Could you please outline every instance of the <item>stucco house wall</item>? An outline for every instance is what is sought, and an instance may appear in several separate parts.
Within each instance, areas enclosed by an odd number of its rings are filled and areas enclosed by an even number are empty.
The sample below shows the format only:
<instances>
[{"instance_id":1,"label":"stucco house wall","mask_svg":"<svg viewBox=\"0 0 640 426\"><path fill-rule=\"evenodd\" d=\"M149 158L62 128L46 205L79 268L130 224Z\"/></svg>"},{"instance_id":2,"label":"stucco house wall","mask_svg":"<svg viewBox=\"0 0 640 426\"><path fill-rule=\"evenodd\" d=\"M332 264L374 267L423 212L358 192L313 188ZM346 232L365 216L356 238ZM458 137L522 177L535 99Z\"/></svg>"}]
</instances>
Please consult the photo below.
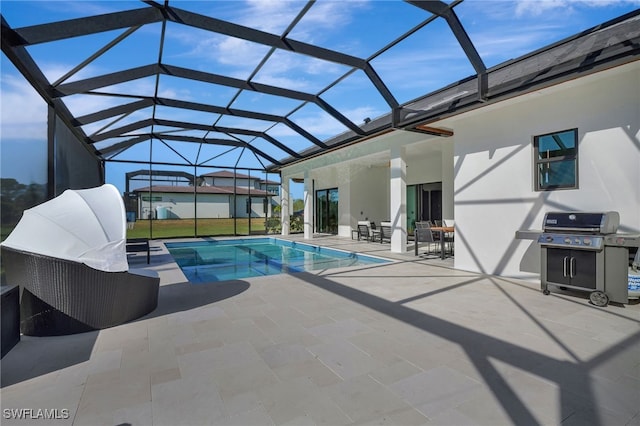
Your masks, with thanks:
<instances>
[{"instance_id":1,"label":"stucco house wall","mask_svg":"<svg viewBox=\"0 0 640 426\"><path fill-rule=\"evenodd\" d=\"M304 170L309 170L309 179L313 179L315 190L338 187L339 193L339 220L338 235L349 237L358 220L371 220L377 223L391 219L390 192L390 152L393 147L406 147L407 184L435 182L443 181L443 186L453 187L453 152L451 138L443 139L434 136L404 131L396 131L358 144L283 168L282 173L283 180L304 175ZM443 213L447 218L453 215L453 196L443 195Z\"/></svg>"},{"instance_id":2,"label":"stucco house wall","mask_svg":"<svg viewBox=\"0 0 640 426\"><path fill-rule=\"evenodd\" d=\"M250 213L252 218L265 217L264 197L251 197ZM240 218L245 218L249 217L249 213L247 211L247 196L242 196L238 195L236 198L236 213L235 217ZM267 216L271 216L271 211L272 207L270 203L267 203ZM232 198L229 205L233 205L233 201Z\"/></svg>"},{"instance_id":3,"label":"stucco house wall","mask_svg":"<svg viewBox=\"0 0 640 426\"><path fill-rule=\"evenodd\" d=\"M367 220L372 221L378 224L382 221L386 221L390 219L390 204L389 200L390 182L389 184L390 176L389 168L384 165L379 166L366 167L353 167L351 178L349 182L350 187L351 199L350 207L353 214L353 218L349 223L349 229L356 229L357 222L361 220Z\"/></svg>"},{"instance_id":4,"label":"stucco house wall","mask_svg":"<svg viewBox=\"0 0 640 426\"><path fill-rule=\"evenodd\" d=\"M447 122L455 131L454 157L455 165L454 194L456 229L455 268L492 274L525 278L538 278L540 249L535 241L515 239L515 230L541 229L544 214L549 211L619 211L621 218L620 232L640 232L640 61L572 81L459 116ZM534 135L578 128L578 189L537 192L534 188L532 140Z\"/></svg>"},{"instance_id":5,"label":"stucco house wall","mask_svg":"<svg viewBox=\"0 0 640 426\"><path fill-rule=\"evenodd\" d=\"M196 208L194 208L194 194L179 193L153 192L154 199L152 203L140 199L138 217L144 219L149 219L149 212L153 211L157 219L158 207L168 209L167 219L193 219L197 213L198 218L229 218L234 217L233 204L233 196L228 194L198 194ZM264 197L251 197L251 218L264 217ZM235 217L240 218L249 218L247 211L247 195L237 195ZM267 202L267 215L272 216L272 204Z\"/></svg>"},{"instance_id":6,"label":"stucco house wall","mask_svg":"<svg viewBox=\"0 0 640 426\"><path fill-rule=\"evenodd\" d=\"M197 213L198 217L205 218L228 218L232 217L232 212L230 208L231 205L230 200L231 196L224 194L199 194L198 196Z\"/></svg>"},{"instance_id":7,"label":"stucco house wall","mask_svg":"<svg viewBox=\"0 0 640 426\"><path fill-rule=\"evenodd\" d=\"M214 177L205 175L204 177L203 184L206 186L223 186L234 187L232 186L243 187L256 187L255 182L256 179L238 178L235 179L235 185L234 184L234 178L230 177Z\"/></svg>"}]
</instances>

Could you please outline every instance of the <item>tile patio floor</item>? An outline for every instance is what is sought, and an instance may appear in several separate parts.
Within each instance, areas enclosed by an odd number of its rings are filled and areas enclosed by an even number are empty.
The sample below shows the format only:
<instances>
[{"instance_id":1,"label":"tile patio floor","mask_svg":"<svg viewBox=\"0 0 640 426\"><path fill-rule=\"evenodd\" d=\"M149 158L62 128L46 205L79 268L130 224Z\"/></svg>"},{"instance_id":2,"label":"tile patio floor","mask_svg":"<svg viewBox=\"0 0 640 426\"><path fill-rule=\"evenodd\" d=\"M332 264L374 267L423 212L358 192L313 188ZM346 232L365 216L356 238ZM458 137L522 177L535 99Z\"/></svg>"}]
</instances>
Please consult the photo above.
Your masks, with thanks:
<instances>
[{"instance_id":1,"label":"tile patio floor","mask_svg":"<svg viewBox=\"0 0 640 426\"><path fill-rule=\"evenodd\" d=\"M150 268L158 271L162 279L158 309L140 320L102 331L69 336L43 338L25 337L2 361L1 424L108 425L324 425L374 424L389 425L557 425L640 425L640 303L596 308L579 294L541 294L538 284L452 270L450 260L415 258L412 253L392 255L396 263L266 277L202 285L190 285L165 250L156 243ZM68 409L69 419L23 421L8 418L8 409ZM314 239L314 243L389 256L388 246L332 237ZM147 267L136 258L130 263Z\"/></svg>"}]
</instances>

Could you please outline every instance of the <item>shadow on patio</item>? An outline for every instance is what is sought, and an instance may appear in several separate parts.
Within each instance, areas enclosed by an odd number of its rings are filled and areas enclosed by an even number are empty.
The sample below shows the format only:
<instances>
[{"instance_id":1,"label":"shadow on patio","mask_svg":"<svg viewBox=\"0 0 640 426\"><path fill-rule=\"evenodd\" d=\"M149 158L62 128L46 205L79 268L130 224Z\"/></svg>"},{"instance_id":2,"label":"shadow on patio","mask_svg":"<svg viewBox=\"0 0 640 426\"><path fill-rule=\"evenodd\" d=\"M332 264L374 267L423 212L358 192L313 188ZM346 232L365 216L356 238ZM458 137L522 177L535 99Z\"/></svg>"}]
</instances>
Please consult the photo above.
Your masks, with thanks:
<instances>
[{"instance_id":1,"label":"shadow on patio","mask_svg":"<svg viewBox=\"0 0 640 426\"><path fill-rule=\"evenodd\" d=\"M324 276L302 273L295 276L307 283L395 319L431 335L439 337L459 346L464 352L513 424L539 424L539 419L532 409L531 401L523 398L521 390L515 388L505 380L504 370L500 364L509 366L552 383L558 388L558 405L562 411L559 415L563 422L576 414L575 410L576 404L588 408L587 412L570 421L579 424L588 419L592 425L608 424L602 411L603 407L636 413L633 418L637 420L640 413L632 401L638 398L630 395L626 400L620 399L618 394L606 395L610 391L614 391L615 385L594 377L594 372L608 362L620 363L615 358L622 357L629 361L629 353L636 353L635 372L638 367L638 345L640 341L640 331L635 331L626 338L612 345L607 349L585 360L577 354L540 320L506 291L503 286L520 285L494 276L481 275L452 285L396 301L386 299L329 279L332 276L363 278L369 274L360 275L356 273L329 273ZM569 358L562 360L451 322L404 305L476 283L486 279L567 354ZM629 320L626 316L593 308L599 312ZM394 276L384 276L390 284ZM571 302L575 294L563 300ZM633 375L633 361L628 374ZM639 319L632 320L636 326L640 323ZM534 290L523 285L523 289Z\"/></svg>"},{"instance_id":2,"label":"shadow on patio","mask_svg":"<svg viewBox=\"0 0 640 426\"><path fill-rule=\"evenodd\" d=\"M91 358L99 330L85 333L63 336L43 337L21 336L21 341L2 359L1 380L1 386L4 387L85 362ZM159 290L158 305L154 311L140 318L113 329L149 319L187 311L212 304L237 295L247 290L250 286L249 282L237 280L207 285L193 285L187 282L160 286Z\"/></svg>"}]
</instances>

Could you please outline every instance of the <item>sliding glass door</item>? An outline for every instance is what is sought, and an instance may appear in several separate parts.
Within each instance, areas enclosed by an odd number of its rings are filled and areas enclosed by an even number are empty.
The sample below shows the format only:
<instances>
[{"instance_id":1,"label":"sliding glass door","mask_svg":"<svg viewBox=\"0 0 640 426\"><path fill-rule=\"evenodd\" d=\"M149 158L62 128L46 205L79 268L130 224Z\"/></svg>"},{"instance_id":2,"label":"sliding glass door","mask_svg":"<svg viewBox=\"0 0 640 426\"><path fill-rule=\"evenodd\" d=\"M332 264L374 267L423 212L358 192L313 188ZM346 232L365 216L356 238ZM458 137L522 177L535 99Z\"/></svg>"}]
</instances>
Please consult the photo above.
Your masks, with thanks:
<instances>
[{"instance_id":1,"label":"sliding glass door","mask_svg":"<svg viewBox=\"0 0 640 426\"><path fill-rule=\"evenodd\" d=\"M409 235L412 235L415 228L415 222L420 221L438 221L442 219L442 182L435 182L433 183L425 183L414 185L407 185L406 201L407 211L407 230Z\"/></svg>"},{"instance_id":2,"label":"sliding glass door","mask_svg":"<svg viewBox=\"0 0 640 426\"><path fill-rule=\"evenodd\" d=\"M320 233L337 234L338 232L338 201L339 197L337 188L333 188L316 191L316 232Z\"/></svg>"},{"instance_id":3,"label":"sliding glass door","mask_svg":"<svg viewBox=\"0 0 640 426\"><path fill-rule=\"evenodd\" d=\"M415 227L415 222L418 221L418 208L417 185L407 185L406 202L406 206L407 223L406 225L408 234L413 235Z\"/></svg>"}]
</instances>

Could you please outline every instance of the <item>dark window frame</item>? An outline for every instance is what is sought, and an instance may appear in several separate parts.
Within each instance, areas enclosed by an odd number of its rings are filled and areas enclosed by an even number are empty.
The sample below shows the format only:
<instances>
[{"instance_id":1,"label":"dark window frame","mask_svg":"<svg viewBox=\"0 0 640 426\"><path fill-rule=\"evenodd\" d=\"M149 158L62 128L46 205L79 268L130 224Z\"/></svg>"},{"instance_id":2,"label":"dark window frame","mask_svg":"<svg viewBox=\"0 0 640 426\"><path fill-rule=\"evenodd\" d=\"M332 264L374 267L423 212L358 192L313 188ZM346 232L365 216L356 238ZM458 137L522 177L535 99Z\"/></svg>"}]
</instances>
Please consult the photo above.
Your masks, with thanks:
<instances>
[{"instance_id":1,"label":"dark window frame","mask_svg":"<svg viewBox=\"0 0 640 426\"><path fill-rule=\"evenodd\" d=\"M579 141L577 128L572 128L539 135L533 136L533 163L534 189L536 192L562 190L579 189L579 175L578 164L579 154L578 149ZM573 132L574 144L572 149L573 153L564 155L558 155L553 157L541 158L539 148L540 140L546 137L563 134L564 133ZM557 184L543 185L540 179L539 167L545 164L548 170L553 163L567 162L568 161L574 161L574 178L572 183L564 184Z\"/></svg>"}]
</instances>

